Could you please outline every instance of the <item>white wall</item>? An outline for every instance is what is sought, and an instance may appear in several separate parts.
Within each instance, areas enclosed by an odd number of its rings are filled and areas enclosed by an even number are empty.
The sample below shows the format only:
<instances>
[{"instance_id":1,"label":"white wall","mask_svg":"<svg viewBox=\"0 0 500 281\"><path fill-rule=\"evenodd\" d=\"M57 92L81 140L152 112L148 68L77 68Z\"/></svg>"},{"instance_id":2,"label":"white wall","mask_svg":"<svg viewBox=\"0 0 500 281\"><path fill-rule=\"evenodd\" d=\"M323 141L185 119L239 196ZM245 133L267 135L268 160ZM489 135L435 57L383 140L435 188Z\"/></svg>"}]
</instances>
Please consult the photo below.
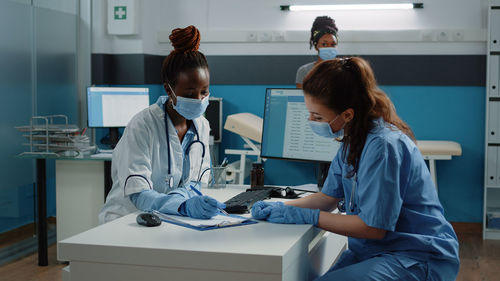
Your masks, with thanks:
<instances>
[{"instance_id":1,"label":"white wall","mask_svg":"<svg viewBox=\"0 0 500 281\"><path fill-rule=\"evenodd\" d=\"M201 50L208 55L245 55L249 54L262 55L271 54L295 55L315 53L308 46L309 33L314 17L322 15L328 15L335 19L339 29L339 52L347 54L486 54L486 44L487 0L442 0L422 1L425 8L402 11L377 11L307 12L284 12L279 9L279 5L298 3L303 1L251 0L136 0L139 5L139 34L130 36L113 36L106 33L106 17L107 1L93 0L93 53L143 53L165 55L172 49L167 38L173 28L186 26L192 24L198 27L202 33ZM314 3L342 3L338 0L333 1L318 0ZM257 41L248 41L248 35L257 35ZM270 36L270 41L263 42L262 36ZM284 36L284 41L277 39L276 35ZM439 37L444 31L444 37Z\"/></svg>"},{"instance_id":2,"label":"white wall","mask_svg":"<svg viewBox=\"0 0 500 281\"><path fill-rule=\"evenodd\" d=\"M36 7L45 8L69 14L77 15L78 7L78 1L56 0L35 0L33 3Z\"/></svg>"}]
</instances>

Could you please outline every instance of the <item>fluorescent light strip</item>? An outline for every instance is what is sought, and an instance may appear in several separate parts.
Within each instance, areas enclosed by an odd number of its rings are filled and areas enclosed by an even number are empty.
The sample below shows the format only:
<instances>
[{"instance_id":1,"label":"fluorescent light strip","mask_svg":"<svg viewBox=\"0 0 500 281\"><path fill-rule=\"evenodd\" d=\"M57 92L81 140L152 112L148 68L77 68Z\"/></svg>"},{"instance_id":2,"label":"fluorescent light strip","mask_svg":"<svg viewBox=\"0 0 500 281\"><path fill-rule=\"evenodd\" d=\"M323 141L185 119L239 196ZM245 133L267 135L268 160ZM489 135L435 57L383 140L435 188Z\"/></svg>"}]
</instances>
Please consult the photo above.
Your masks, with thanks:
<instances>
[{"instance_id":1,"label":"fluorescent light strip","mask_svg":"<svg viewBox=\"0 0 500 281\"><path fill-rule=\"evenodd\" d=\"M314 11L337 10L399 10L406 10L416 8L423 8L423 3L401 3L399 4L356 4L334 5L291 5L281 6L281 10L298 11Z\"/></svg>"}]
</instances>

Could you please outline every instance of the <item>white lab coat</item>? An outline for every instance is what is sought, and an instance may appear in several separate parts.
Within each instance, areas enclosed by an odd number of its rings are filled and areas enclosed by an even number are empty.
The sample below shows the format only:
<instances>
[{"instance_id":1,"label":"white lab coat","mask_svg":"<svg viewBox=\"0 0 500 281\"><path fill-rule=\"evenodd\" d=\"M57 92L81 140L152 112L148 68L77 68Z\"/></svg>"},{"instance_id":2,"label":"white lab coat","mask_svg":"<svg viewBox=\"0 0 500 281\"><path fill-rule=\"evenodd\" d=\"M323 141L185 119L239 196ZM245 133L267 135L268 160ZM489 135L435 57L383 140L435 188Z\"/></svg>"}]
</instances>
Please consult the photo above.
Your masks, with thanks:
<instances>
[{"instance_id":1,"label":"white lab coat","mask_svg":"<svg viewBox=\"0 0 500 281\"><path fill-rule=\"evenodd\" d=\"M184 188L177 188L181 181L183 165L183 150L175 128L172 122L168 116L168 127L170 151L170 155L168 155L163 106L161 107L156 103L134 116L127 126L122 137L113 152L112 161L112 188L107 197L106 202L99 215L99 220L101 224L138 210L129 199L130 195L144 190L153 189L159 192L171 192L177 194L169 202L169 208L176 212L181 204L187 199L191 197L191 193ZM192 121L198 132L199 137L205 148L205 155L202 163L201 172L210 167L209 136L210 127L206 118L202 116ZM190 164L189 180L196 181L200 168L202 153L202 144L194 143L189 150ZM171 157L171 171L174 181L174 189L169 189L166 180L168 173L168 157ZM210 172L206 171L202 179L202 183L208 183ZM164 101L167 97L159 97ZM197 139L195 134L193 141Z\"/></svg>"}]
</instances>

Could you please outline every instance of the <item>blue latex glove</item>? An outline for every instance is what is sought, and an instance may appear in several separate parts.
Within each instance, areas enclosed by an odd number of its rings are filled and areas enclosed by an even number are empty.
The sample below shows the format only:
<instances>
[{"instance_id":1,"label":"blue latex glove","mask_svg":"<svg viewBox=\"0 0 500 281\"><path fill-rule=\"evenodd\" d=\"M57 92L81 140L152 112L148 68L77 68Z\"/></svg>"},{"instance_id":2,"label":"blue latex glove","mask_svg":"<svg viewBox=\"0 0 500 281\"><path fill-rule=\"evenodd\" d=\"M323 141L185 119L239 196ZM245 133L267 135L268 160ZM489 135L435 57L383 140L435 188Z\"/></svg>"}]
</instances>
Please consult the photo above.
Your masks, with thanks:
<instances>
[{"instance_id":1,"label":"blue latex glove","mask_svg":"<svg viewBox=\"0 0 500 281\"><path fill-rule=\"evenodd\" d=\"M270 213L271 208L274 206L284 205L283 204L282 202L272 202L258 201L252 206L251 213L253 217L253 218L261 220L266 219L267 219Z\"/></svg>"},{"instance_id":2,"label":"blue latex glove","mask_svg":"<svg viewBox=\"0 0 500 281\"><path fill-rule=\"evenodd\" d=\"M291 224L311 224L317 227L319 217L320 209L313 209L303 208L292 206L282 204L270 207L270 212L267 219L270 222L276 223Z\"/></svg>"},{"instance_id":3,"label":"blue latex glove","mask_svg":"<svg viewBox=\"0 0 500 281\"><path fill-rule=\"evenodd\" d=\"M193 218L202 219L208 219L216 215L219 211L219 209L225 209L226 205L209 196L196 196L187 200L181 205L181 209L180 213L184 213L188 216Z\"/></svg>"}]
</instances>

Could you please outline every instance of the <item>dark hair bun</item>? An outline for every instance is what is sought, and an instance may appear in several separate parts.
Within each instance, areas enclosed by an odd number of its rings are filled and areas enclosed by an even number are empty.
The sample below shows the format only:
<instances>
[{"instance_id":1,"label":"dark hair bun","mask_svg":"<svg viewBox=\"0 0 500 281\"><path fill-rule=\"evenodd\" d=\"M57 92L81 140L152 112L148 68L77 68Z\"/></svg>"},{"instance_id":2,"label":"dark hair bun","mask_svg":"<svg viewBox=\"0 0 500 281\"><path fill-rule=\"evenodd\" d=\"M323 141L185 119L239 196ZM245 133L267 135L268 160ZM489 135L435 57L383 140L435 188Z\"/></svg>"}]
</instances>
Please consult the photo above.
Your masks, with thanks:
<instances>
[{"instance_id":1,"label":"dark hair bun","mask_svg":"<svg viewBox=\"0 0 500 281\"><path fill-rule=\"evenodd\" d=\"M325 34L333 34L336 38L337 36L338 29L335 23L335 20L331 18L328 16L318 16L313 23L311 30L310 40L309 42L310 44L310 48L315 47L318 42L319 39Z\"/></svg>"},{"instance_id":2,"label":"dark hair bun","mask_svg":"<svg viewBox=\"0 0 500 281\"><path fill-rule=\"evenodd\" d=\"M174 52L191 52L199 50L200 40L200 32L195 26L191 25L185 28L177 28L172 30L171 34L169 38L174 48Z\"/></svg>"},{"instance_id":3,"label":"dark hair bun","mask_svg":"<svg viewBox=\"0 0 500 281\"><path fill-rule=\"evenodd\" d=\"M338 32L338 29L335 23L335 22L336 21L328 16L320 16L316 18L313 24L312 31L315 30L326 30Z\"/></svg>"}]
</instances>

